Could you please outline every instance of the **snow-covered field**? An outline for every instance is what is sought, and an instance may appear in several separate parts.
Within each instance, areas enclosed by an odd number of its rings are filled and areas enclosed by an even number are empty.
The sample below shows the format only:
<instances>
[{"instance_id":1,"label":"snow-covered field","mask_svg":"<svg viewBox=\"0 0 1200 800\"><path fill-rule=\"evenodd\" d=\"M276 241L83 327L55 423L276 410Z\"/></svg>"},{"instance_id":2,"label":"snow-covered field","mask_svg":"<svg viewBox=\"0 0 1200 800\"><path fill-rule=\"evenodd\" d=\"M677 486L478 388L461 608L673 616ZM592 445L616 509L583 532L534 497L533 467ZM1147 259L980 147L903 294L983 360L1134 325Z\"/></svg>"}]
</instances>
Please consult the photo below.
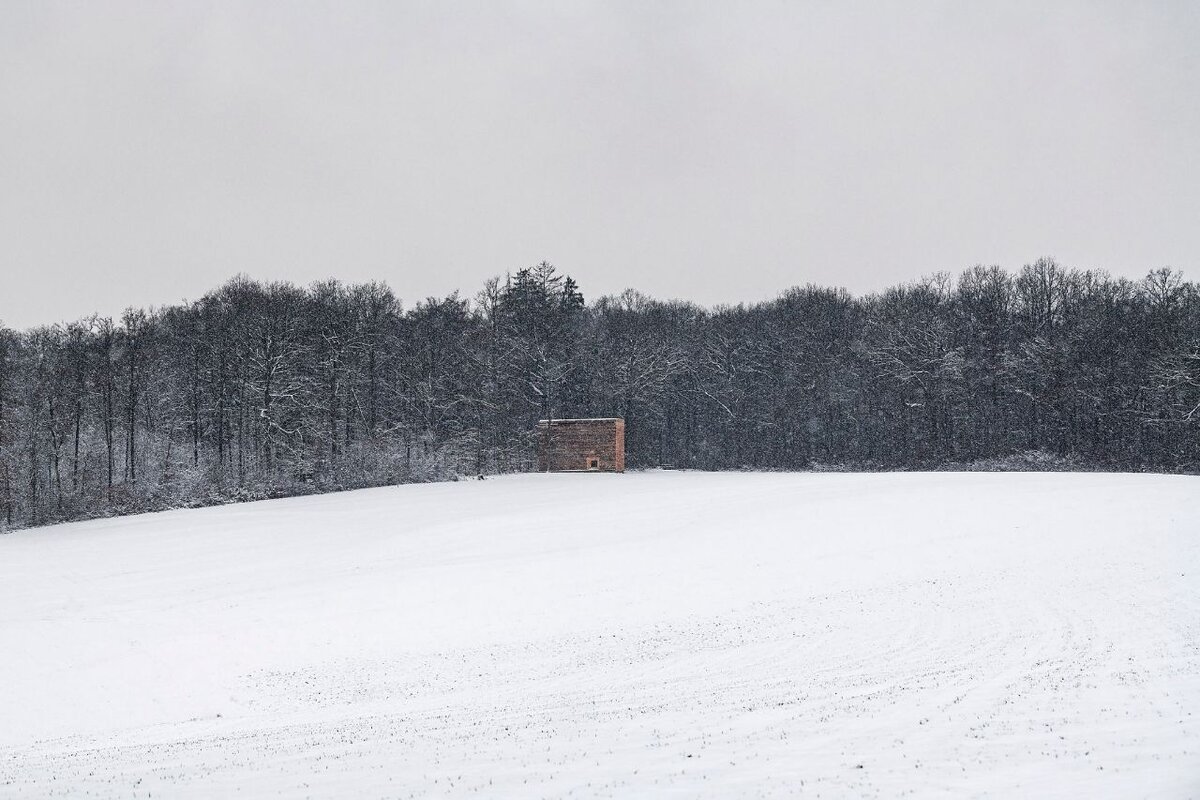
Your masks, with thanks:
<instances>
[{"instance_id":1,"label":"snow-covered field","mask_svg":"<svg viewBox=\"0 0 1200 800\"><path fill-rule=\"evenodd\" d=\"M451 484L409 486L66 525L0 537L0 797L715 797L1142 797L1200 797L1200 478L1091 474L653 474L527 475Z\"/></svg>"}]
</instances>

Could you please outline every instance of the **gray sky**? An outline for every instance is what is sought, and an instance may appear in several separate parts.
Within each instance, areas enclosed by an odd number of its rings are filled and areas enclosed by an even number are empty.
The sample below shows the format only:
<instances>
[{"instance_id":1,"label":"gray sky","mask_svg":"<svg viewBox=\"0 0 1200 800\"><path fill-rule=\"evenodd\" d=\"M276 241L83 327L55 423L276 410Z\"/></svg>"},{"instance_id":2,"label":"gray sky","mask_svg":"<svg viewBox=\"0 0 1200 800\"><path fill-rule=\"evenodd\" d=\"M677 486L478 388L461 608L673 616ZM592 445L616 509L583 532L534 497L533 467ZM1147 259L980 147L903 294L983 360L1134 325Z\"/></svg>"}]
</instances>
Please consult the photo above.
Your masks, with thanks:
<instances>
[{"instance_id":1,"label":"gray sky","mask_svg":"<svg viewBox=\"0 0 1200 800\"><path fill-rule=\"evenodd\" d=\"M626 288L713 304L771 298L788 286L815 281L867 292L938 270L995 262L1013 269L1042 255L1131 277L1168 264L1200 279L1200 2L692 3L621 2L141 3L0 1L0 321L19 327L197 297L239 271L264 279L384 279L406 303L459 288L472 296L487 277L547 259L578 278L588 298Z\"/></svg>"}]
</instances>

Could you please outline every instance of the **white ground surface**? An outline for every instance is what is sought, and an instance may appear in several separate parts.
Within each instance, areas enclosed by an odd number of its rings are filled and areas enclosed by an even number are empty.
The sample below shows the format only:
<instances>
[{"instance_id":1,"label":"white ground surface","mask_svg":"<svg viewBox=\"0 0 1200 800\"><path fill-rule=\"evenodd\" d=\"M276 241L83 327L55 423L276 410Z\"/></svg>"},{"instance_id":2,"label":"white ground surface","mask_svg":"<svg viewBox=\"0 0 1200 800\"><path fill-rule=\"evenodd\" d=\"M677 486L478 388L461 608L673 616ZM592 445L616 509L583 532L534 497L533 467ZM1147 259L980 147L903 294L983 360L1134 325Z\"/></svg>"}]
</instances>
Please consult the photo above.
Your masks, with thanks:
<instances>
[{"instance_id":1,"label":"white ground surface","mask_svg":"<svg viewBox=\"0 0 1200 800\"><path fill-rule=\"evenodd\" d=\"M5 797L817 797L1200 797L1200 479L1190 477L1036 474L648 474L535 476L384 489L67 525L0 537L0 796Z\"/></svg>"}]
</instances>

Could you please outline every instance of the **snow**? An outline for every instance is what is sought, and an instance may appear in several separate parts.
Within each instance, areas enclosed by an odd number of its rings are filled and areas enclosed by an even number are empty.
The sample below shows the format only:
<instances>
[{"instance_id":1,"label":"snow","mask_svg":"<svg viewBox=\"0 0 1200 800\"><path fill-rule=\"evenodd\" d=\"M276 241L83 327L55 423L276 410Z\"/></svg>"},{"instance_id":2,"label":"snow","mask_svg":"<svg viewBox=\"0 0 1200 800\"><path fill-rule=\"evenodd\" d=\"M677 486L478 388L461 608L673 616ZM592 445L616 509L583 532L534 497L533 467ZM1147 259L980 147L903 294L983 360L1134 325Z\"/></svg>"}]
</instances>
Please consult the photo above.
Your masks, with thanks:
<instances>
[{"instance_id":1,"label":"snow","mask_svg":"<svg viewBox=\"0 0 1200 800\"><path fill-rule=\"evenodd\" d=\"M563 797L1200 796L1200 478L1105 474L787 474L650 472L522 476L380 489L64 525L0 536L0 797Z\"/></svg>"}]
</instances>

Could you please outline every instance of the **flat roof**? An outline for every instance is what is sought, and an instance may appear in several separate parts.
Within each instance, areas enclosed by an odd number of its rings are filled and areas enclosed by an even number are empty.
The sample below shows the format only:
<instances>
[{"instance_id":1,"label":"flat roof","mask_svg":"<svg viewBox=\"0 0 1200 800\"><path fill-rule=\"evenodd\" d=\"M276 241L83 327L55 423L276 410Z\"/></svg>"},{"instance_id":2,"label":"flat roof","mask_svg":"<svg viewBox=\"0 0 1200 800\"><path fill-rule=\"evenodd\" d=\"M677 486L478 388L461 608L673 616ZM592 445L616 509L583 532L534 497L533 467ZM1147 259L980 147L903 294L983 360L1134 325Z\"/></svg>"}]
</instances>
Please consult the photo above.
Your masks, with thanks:
<instances>
[{"instance_id":1,"label":"flat roof","mask_svg":"<svg viewBox=\"0 0 1200 800\"><path fill-rule=\"evenodd\" d=\"M542 419L538 421L539 425L564 423L562 424L593 422L611 422L622 421L622 418L617 418L568 418L562 419L558 418L551 420Z\"/></svg>"}]
</instances>

